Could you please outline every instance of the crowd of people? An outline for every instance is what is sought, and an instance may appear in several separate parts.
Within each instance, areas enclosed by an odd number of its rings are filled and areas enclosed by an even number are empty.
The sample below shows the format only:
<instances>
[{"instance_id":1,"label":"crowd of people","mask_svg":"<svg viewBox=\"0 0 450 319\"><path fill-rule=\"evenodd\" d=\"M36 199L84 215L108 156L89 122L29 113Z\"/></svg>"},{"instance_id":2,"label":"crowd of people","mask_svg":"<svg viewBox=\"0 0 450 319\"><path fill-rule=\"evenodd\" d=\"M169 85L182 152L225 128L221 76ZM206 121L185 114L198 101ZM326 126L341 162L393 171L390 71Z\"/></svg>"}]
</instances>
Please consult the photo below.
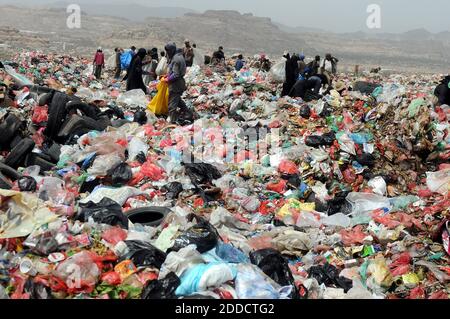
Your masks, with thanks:
<instances>
[{"instance_id":1,"label":"crowd of people","mask_svg":"<svg viewBox=\"0 0 450 319\"><path fill-rule=\"evenodd\" d=\"M286 52L283 56L286 60L285 71L285 80L281 96L299 97L303 98L314 97L319 97L319 93L322 87L325 92L329 92L333 84L333 79L337 72L338 59L330 54L326 54L325 58L322 60L320 56L316 56L312 61L307 64L305 62L305 55L295 53L291 55Z\"/></svg>"},{"instance_id":2,"label":"crowd of people","mask_svg":"<svg viewBox=\"0 0 450 319\"><path fill-rule=\"evenodd\" d=\"M141 48L137 50L134 46L127 50L120 48L115 48L115 71L114 78L120 82L122 72L127 71L122 81L126 81L126 91L141 89L147 94L149 85L152 81L159 80L168 84L169 90L169 118L172 123L177 123L179 114L190 114L188 108L182 98L183 92L187 90L184 78L187 68L196 65L206 64L227 66L224 49L221 45L211 56L200 56L197 50L197 46L186 39L183 48L177 48L176 43L168 43L160 53L156 47L148 50ZM284 81L280 96L284 97L301 98L306 101L318 99L334 90L340 93L346 90L352 91L352 87L345 86L341 81L334 81L337 73L337 67L339 60L328 52L323 59L317 54L309 63L305 62L305 55L285 52L283 56L285 61L284 72ZM269 58L263 53L247 63L243 55L234 56L234 70L239 72L245 67L258 69L265 72L270 72L272 65ZM450 104L450 76L447 76L435 90L435 95L441 104ZM93 65L93 71L96 78L100 79L105 66L105 57L102 49L100 46L95 54Z\"/></svg>"}]
</instances>

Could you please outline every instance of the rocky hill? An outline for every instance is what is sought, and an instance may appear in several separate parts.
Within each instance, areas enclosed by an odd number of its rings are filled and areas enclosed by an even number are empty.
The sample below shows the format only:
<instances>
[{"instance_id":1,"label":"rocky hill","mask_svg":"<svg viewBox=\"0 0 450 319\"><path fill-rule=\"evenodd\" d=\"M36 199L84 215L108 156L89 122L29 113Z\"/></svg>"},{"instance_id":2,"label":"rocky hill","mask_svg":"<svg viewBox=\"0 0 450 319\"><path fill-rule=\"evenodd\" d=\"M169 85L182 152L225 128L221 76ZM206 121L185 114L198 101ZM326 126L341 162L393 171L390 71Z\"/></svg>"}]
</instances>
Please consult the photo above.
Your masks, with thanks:
<instances>
[{"instance_id":1,"label":"rocky hill","mask_svg":"<svg viewBox=\"0 0 450 319\"><path fill-rule=\"evenodd\" d=\"M66 25L67 14L63 8L21 8L13 6L0 6L0 29L16 31L0 31L0 48L0 55L5 55L5 46L16 50L22 48L60 52L64 49L73 54L91 54L99 44L110 51L117 46L126 48L132 45L148 48L155 46L161 48L169 41L174 41L181 46L186 37L196 43L202 52L210 53L220 45L224 46L227 55L240 52L251 55L263 52L278 60L285 50L292 52L304 52L307 56L322 55L330 51L340 59L342 68L351 70L357 64L366 69L375 66L403 71L447 73L450 60L450 31L433 34L421 29L401 34L370 34L362 32L342 34L338 34L310 28L288 28L267 18L256 17L251 14L241 14L235 11L207 11L203 13L191 13L171 18L148 18L142 22L127 20L119 17L99 16L83 13L81 23L81 29L68 29ZM142 16L150 16L152 12L142 12Z\"/></svg>"}]
</instances>

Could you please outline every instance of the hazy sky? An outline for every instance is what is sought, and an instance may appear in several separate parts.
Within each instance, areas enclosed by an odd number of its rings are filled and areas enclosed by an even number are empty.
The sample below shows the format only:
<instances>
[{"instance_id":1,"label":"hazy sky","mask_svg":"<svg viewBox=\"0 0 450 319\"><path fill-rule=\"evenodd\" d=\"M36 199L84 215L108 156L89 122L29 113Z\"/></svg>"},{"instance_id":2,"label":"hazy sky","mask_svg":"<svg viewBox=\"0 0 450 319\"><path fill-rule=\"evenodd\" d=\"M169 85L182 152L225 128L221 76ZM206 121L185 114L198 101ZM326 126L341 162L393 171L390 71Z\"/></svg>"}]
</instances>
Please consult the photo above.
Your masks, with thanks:
<instances>
[{"instance_id":1,"label":"hazy sky","mask_svg":"<svg viewBox=\"0 0 450 319\"><path fill-rule=\"evenodd\" d=\"M320 28L339 32L370 31L366 26L366 21L369 14L366 11L368 4L379 4L381 8L381 32L402 32L418 28L425 28L432 32L450 31L450 20L448 16L450 9L450 0L432 0L428 1L420 0L224 0L98 0L70 0L71 3L82 3L86 1L90 3L138 3L150 6L178 6L201 11L212 9L228 9L237 10L242 13L251 12L258 16L267 16L278 22L291 26L302 26ZM33 0L32 3L48 3L50 0ZM13 3L18 0L0 0L0 3Z\"/></svg>"}]
</instances>

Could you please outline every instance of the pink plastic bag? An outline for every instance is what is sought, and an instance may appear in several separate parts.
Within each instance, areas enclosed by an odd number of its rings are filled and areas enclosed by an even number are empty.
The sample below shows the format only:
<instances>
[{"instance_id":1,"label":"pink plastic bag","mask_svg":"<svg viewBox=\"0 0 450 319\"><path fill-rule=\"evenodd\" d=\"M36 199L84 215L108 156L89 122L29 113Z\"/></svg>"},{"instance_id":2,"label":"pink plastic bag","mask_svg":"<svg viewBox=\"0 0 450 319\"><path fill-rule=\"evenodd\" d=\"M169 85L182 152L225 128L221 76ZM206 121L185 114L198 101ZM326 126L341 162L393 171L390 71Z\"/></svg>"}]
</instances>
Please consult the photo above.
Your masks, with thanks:
<instances>
[{"instance_id":1,"label":"pink plastic bag","mask_svg":"<svg viewBox=\"0 0 450 319\"><path fill-rule=\"evenodd\" d=\"M156 165L149 161L147 161L142 165L141 170L140 172L146 177L147 177L153 181L158 181L162 179L163 178L164 170Z\"/></svg>"}]
</instances>

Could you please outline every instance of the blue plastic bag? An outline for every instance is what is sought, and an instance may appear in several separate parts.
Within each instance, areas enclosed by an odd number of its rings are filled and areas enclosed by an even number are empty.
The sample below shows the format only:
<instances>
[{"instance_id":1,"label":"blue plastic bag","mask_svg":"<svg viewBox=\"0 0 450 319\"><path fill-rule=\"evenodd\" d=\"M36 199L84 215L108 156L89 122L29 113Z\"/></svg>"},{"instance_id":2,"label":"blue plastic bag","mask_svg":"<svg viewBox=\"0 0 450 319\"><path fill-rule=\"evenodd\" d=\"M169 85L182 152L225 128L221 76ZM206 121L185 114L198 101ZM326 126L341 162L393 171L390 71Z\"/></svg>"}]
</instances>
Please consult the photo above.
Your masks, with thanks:
<instances>
[{"instance_id":1,"label":"blue plastic bag","mask_svg":"<svg viewBox=\"0 0 450 319\"><path fill-rule=\"evenodd\" d=\"M133 56L131 50L130 50L123 53L120 58L121 64L122 71L123 70L125 70L129 68Z\"/></svg>"}]
</instances>

